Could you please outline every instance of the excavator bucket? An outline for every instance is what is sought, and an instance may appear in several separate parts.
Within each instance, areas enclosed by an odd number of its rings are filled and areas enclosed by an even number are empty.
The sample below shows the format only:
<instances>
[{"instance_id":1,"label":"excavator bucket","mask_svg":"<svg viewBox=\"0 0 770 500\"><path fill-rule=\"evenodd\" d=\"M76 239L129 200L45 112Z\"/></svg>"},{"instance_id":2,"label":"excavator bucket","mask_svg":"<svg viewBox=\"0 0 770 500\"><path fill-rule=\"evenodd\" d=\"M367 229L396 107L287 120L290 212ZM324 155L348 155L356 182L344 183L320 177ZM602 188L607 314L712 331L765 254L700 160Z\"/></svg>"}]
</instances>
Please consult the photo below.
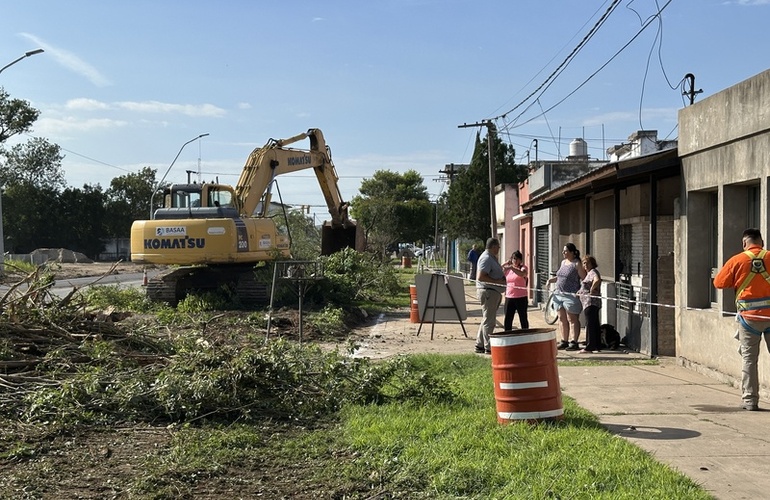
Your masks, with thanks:
<instances>
[{"instance_id":1,"label":"excavator bucket","mask_svg":"<svg viewBox=\"0 0 770 500\"><path fill-rule=\"evenodd\" d=\"M321 240L321 255L330 255L346 248L351 248L357 251L363 251L365 248L363 233L362 229L358 225L354 223L347 227L341 226L333 226L330 221L325 221L322 227Z\"/></svg>"}]
</instances>

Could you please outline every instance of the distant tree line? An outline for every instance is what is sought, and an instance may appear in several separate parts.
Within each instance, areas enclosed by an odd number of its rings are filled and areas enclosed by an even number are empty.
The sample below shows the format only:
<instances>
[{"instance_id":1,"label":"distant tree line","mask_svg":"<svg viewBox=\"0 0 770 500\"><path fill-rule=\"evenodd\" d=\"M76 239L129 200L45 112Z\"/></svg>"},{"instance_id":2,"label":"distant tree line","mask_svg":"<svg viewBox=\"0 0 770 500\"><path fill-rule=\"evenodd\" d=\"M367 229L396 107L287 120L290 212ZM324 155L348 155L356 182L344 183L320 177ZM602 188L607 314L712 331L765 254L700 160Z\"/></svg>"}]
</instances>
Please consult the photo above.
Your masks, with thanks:
<instances>
[{"instance_id":1,"label":"distant tree line","mask_svg":"<svg viewBox=\"0 0 770 500\"><path fill-rule=\"evenodd\" d=\"M157 171L147 167L138 172L114 178L106 189L99 185L84 184L81 188L67 186L61 164L63 157L59 146L43 138L35 137L6 148L6 141L12 137L30 132L40 113L26 101L12 98L0 87L0 188L2 192L2 217L5 251L13 253L28 253L37 248L62 247L81 252L92 258L103 251L103 239L129 237L132 220L146 218Z\"/></svg>"},{"instance_id":2,"label":"distant tree line","mask_svg":"<svg viewBox=\"0 0 770 500\"><path fill-rule=\"evenodd\" d=\"M148 167L113 179L108 187L86 184L79 188L67 186L61 164L63 157L60 147L36 136L7 148L6 140L30 132L40 113L26 101L13 98L0 86L0 182L5 252L28 253L38 248L61 247L80 252L92 258L104 251L104 239L129 237L132 221L146 218L150 211L150 201L156 182L157 170ZM351 214L364 229L368 249L384 257L399 243L435 244L435 234L445 234L451 238L465 238L482 241L488 236L490 223L487 141L477 136L473 157L469 167L456 174L448 188L438 200L431 201L422 177L414 169L402 173L379 170L371 177L362 181L359 193L351 199ZM527 177L526 166L515 164L515 149L495 139L493 153L495 157L496 183L518 183ZM310 221L298 216L290 220L298 253L311 259L320 243L320 237Z\"/></svg>"}]
</instances>

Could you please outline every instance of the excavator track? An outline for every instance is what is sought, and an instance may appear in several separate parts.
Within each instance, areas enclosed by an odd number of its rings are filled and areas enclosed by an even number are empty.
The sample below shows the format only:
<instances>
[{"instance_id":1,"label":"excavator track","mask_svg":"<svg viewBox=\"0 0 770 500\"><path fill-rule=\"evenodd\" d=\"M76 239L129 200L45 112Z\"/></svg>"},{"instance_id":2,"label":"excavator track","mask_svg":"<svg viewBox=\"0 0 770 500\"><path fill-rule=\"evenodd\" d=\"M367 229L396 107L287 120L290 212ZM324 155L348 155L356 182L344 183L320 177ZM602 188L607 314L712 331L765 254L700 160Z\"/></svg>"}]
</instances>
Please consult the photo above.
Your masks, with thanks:
<instances>
[{"instance_id":1,"label":"excavator track","mask_svg":"<svg viewBox=\"0 0 770 500\"><path fill-rule=\"evenodd\" d=\"M255 275L253 266L193 266L179 268L159 274L148 281L146 288L146 292L149 299L156 302L166 302L174 307L190 293L198 291L214 291L224 287L229 287L244 305L268 304L269 300L269 288L267 284L258 282Z\"/></svg>"}]
</instances>

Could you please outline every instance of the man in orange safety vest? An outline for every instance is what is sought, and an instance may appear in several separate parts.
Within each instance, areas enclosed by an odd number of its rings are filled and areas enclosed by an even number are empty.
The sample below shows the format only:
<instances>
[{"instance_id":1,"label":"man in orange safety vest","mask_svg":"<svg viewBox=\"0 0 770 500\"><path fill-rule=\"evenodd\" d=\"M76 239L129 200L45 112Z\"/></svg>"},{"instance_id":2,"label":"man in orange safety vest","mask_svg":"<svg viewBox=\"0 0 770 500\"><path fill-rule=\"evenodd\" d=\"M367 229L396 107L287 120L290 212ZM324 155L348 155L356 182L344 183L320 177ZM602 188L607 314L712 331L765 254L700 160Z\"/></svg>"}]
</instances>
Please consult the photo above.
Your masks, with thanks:
<instances>
[{"instance_id":1,"label":"man in orange safety vest","mask_svg":"<svg viewBox=\"0 0 770 500\"><path fill-rule=\"evenodd\" d=\"M742 242L744 251L731 257L719 271L713 281L714 286L719 289L732 288L736 289L736 305L737 311L736 320L739 325L735 338L740 341L739 354L743 357L742 380L742 408L752 411L759 409L758 402L759 397L758 360L761 338L765 337L765 344L770 352L770 286L770 252L764 249L764 244L760 230L755 228L748 228L743 233Z\"/></svg>"}]
</instances>

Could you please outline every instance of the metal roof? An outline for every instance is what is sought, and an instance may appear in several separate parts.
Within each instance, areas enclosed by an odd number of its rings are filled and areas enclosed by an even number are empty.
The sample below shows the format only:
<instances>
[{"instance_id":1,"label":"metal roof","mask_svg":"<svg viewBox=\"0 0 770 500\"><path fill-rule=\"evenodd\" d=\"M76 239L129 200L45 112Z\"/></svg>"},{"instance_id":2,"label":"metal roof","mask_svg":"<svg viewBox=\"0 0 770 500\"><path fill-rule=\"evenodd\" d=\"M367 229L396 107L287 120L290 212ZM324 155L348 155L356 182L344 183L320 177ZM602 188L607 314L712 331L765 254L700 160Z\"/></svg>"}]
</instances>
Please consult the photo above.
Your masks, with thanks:
<instances>
[{"instance_id":1,"label":"metal roof","mask_svg":"<svg viewBox=\"0 0 770 500\"><path fill-rule=\"evenodd\" d=\"M609 163L554 189L532 198L521 206L524 213L566 204L576 200L583 199L590 194L594 194L611 189L647 182L652 175L659 178L680 175L681 165L677 148L673 148L632 158Z\"/></svg>"}]
</instances>

